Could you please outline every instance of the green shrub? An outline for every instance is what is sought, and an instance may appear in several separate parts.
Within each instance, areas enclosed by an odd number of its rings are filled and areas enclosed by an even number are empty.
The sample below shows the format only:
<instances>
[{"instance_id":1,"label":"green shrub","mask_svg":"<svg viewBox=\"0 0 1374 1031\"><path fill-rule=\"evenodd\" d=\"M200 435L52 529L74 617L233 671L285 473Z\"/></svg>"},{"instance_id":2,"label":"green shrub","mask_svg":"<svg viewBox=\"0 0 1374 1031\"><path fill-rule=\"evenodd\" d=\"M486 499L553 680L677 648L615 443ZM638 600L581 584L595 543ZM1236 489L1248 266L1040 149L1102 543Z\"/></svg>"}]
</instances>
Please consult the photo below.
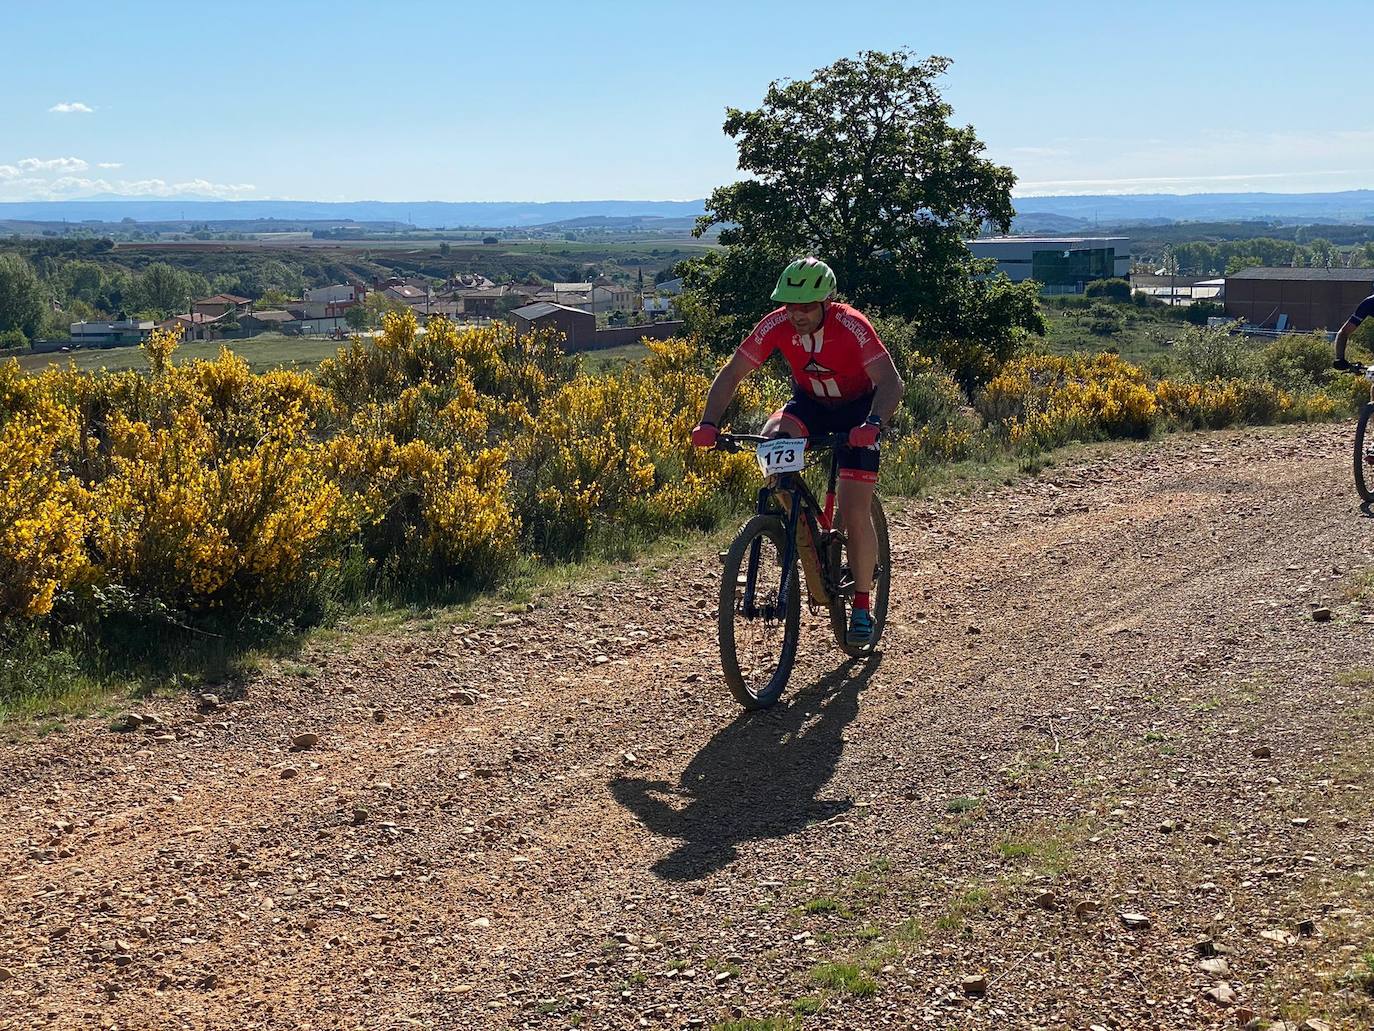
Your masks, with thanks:
<instances>
[{"instance_id":1,"label":"green shrub","mask_svg":"<svg viewBox=\"0 0 1374 1031\"><path fill-rule=\"evenodd\" d=\"M1124 321L1120 313L1108 305L1099 303L1094 305L1090 311L1089 331L1095 335L1102 336L1111 336L1120 333L1124 327Z\"/></svg>"},{"instance_id":2,"label":"green shrub","mask_svg":"<svg viewBox=\"0 0 1374 1031\"><path fill-rule=\"evenodd\" d=\"M1253 367L1253 356L1243 337L1223 328L1210 329L1190 327L1184 330L1175 348L1175 357L1193 382L1203 383L1215 380L1243 379Z\"/></svg>"},{"instance_id":3,"label":"green shrub","mask_svg":"<svg viewBox=\"0 0 1374 1031\"><path fill-rule=\"evenodd\" d=\"M14 328L0 332L0 350L15 349L22 349L28 346L28 339L22 330L18 328Z\"/></svg>"},{"instance_id":4,"label":"green shrub","mask_svg":"<svg viewBox=\"0 0 1374 1031\"><path fill-rule=\"evenodd\" d=\"M1331 365L1334 353L1332 346L1322 333L1288 334L1277 339L1259 351L1256 360L1260 376L1285 390L1300 391L1321 387L1330 382L1333 376Z\"/></svg>"},{"instance_id":5,"label":"green shrub","mask_svg":"<svg viewBox=\"0 0 1374 1031\"><path fill-rule=\"evenodd\" d=\"M1116 277L1092 281L1085 286L1084 295L1090 298L1099 298L1122 302L1127 302L1131 300L1131 289L1129 281L1125 278Z\"/></svg>"}]
</instances>

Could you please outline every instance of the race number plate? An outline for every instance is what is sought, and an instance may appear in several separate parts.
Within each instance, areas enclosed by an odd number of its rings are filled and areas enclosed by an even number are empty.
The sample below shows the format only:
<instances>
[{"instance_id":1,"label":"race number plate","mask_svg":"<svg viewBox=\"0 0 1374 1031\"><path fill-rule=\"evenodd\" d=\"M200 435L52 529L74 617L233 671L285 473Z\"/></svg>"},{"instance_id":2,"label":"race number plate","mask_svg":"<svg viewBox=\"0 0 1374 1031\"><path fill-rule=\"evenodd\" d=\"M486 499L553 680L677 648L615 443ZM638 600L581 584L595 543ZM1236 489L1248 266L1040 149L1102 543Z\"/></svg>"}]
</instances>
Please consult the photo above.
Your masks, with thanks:
<instances>
[{"instance_id":1,"label":"race number plate","mask_svg":"<svg viewBox=\"0 0 1374 1031\"><path fill-rule=\"evenodd\" d=\"M778 438L759 444L756 455L759 466L765 476L803 470L805 458L805 439Z\"/></svg>"}]
</instances>

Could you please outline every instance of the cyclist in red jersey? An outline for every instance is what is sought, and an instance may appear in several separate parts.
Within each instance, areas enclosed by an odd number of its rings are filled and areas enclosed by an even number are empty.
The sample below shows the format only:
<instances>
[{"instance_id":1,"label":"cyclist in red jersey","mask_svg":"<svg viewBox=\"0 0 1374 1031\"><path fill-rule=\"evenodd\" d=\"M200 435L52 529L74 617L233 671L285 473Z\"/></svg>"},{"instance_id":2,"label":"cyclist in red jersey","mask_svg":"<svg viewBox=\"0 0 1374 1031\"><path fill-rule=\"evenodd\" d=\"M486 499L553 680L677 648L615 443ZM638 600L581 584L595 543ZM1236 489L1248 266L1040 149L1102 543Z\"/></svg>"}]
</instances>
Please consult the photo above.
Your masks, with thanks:
<instances>
[{"instance_id":1,"label":"cyclist in red jersey","mask_svg":"<svg viewBox=\"0 0 1374 1031\"><path fill-rule=\"evenodd\" d=\"M743 380L775 352L781 352L791 369L794 383L793 397L765 423L764 435L805 437L811 434L848 433L848 446L840 449L839 509L847 531L850 565L856 585L848 638L852 644L865 644L873 633L868 601L877 554L877 538L870 515L879 467L879 435L901 402L905 386L878 334L862 314L849 305L830 300L835 288L835 275L823 261L810 257L789 263L771 296L783 305L763 318L712 382L702 418L692 432L692 442L699 447L715 446L718 422Z\"/></svg>"}]
</instances>

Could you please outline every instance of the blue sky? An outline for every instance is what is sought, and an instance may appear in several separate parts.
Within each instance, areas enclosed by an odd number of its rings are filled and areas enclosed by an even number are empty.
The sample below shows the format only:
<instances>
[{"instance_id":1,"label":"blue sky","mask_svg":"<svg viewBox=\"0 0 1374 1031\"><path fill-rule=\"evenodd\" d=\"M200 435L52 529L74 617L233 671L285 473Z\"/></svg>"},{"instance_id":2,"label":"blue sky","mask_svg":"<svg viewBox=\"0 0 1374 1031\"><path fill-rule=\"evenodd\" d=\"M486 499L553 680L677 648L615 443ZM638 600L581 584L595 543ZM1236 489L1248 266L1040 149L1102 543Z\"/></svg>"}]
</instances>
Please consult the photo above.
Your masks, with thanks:
<instances>
[{"instance_id":1,"label":"blue sky","mask_svg":"<svg viewBox=\"0 0 1374 1031\"><path fill-rule=\"evenodd\" d=\"M0 200L74 197L104 191L142 195L357 200L689 199L736 178L733 144L720 132L725 106L755 107L771 79L804 76L843 55L904 45L954 59L943 86L959 123L973 123L992 156L1017 171L1020 194L1166 192L1319 191L1374 187L1374 77L1368 73L1368 1L1123 4L1039 2L833 2L551 3L262 3L70 2L55 6L0 0L7 38L0 67Z\"/></svg>"}]
</instances>

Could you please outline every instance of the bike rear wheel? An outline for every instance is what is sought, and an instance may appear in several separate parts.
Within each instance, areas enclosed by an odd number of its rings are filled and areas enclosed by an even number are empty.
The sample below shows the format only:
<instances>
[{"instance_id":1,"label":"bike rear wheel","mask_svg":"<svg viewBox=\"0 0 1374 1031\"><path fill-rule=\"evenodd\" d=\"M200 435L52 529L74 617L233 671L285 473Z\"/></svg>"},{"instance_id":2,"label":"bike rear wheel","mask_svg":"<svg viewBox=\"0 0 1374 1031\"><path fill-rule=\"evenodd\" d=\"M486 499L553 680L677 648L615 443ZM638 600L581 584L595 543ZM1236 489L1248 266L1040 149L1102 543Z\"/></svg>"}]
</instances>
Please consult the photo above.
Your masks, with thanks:
<instances>
[{"instance_id":1,"label":"bike rear wheel","mask_svg":"<svg viewBox=\"0 0 1374 1031\"><path fill-rule=\"evenodd\" d=\"M725 554L721 578L718 614L720 652L725 680L737 701L747 709L764 709L775 703L785 688L796 657L800 626L800 600L799 571L794 560L785 597L780 597L786 541L786 528L777 517L757 515L743 527ZM746 588L753 587L752 607L746 612Z\"/></svg>"},{"instance_id":2,"label":"bike rear wheel","mask_svg":"<svg viewBox=\"0 0 1374 1031\"><path fill-rule=\"evenodd\" d=\"M1371 417L1374 413L1374 403L1367 402L1361 408L1356 430L1354 446L1354 477L1358 493L1364 502L1374 502L1374 472L1374 468L1366 460L1366 448L1374 444L1368 437L1372 431L1370 425Z\"/></svg>"},{"instance_id":3,"label":"bike rear wheel","mask_svg":"<svg viewBox=\"0 0 1374 1031\"><path fill-rule=\"evenodd\" d=\"M871 514L877 541L877 553L872 590L870 594L870 611L874 622L873 631L868 643L861 645L850 644L846 639L854 589L852 574L842 580L840 594L831 605L831 624L838 645L848 655L857 657L873 653L879 645L885 626L889 600L891 560L889 535L886 517L880 498L875 494L872 501ZM847 568L849 564L846 552L843 565Z\"/></svg>"}]
</instances>

